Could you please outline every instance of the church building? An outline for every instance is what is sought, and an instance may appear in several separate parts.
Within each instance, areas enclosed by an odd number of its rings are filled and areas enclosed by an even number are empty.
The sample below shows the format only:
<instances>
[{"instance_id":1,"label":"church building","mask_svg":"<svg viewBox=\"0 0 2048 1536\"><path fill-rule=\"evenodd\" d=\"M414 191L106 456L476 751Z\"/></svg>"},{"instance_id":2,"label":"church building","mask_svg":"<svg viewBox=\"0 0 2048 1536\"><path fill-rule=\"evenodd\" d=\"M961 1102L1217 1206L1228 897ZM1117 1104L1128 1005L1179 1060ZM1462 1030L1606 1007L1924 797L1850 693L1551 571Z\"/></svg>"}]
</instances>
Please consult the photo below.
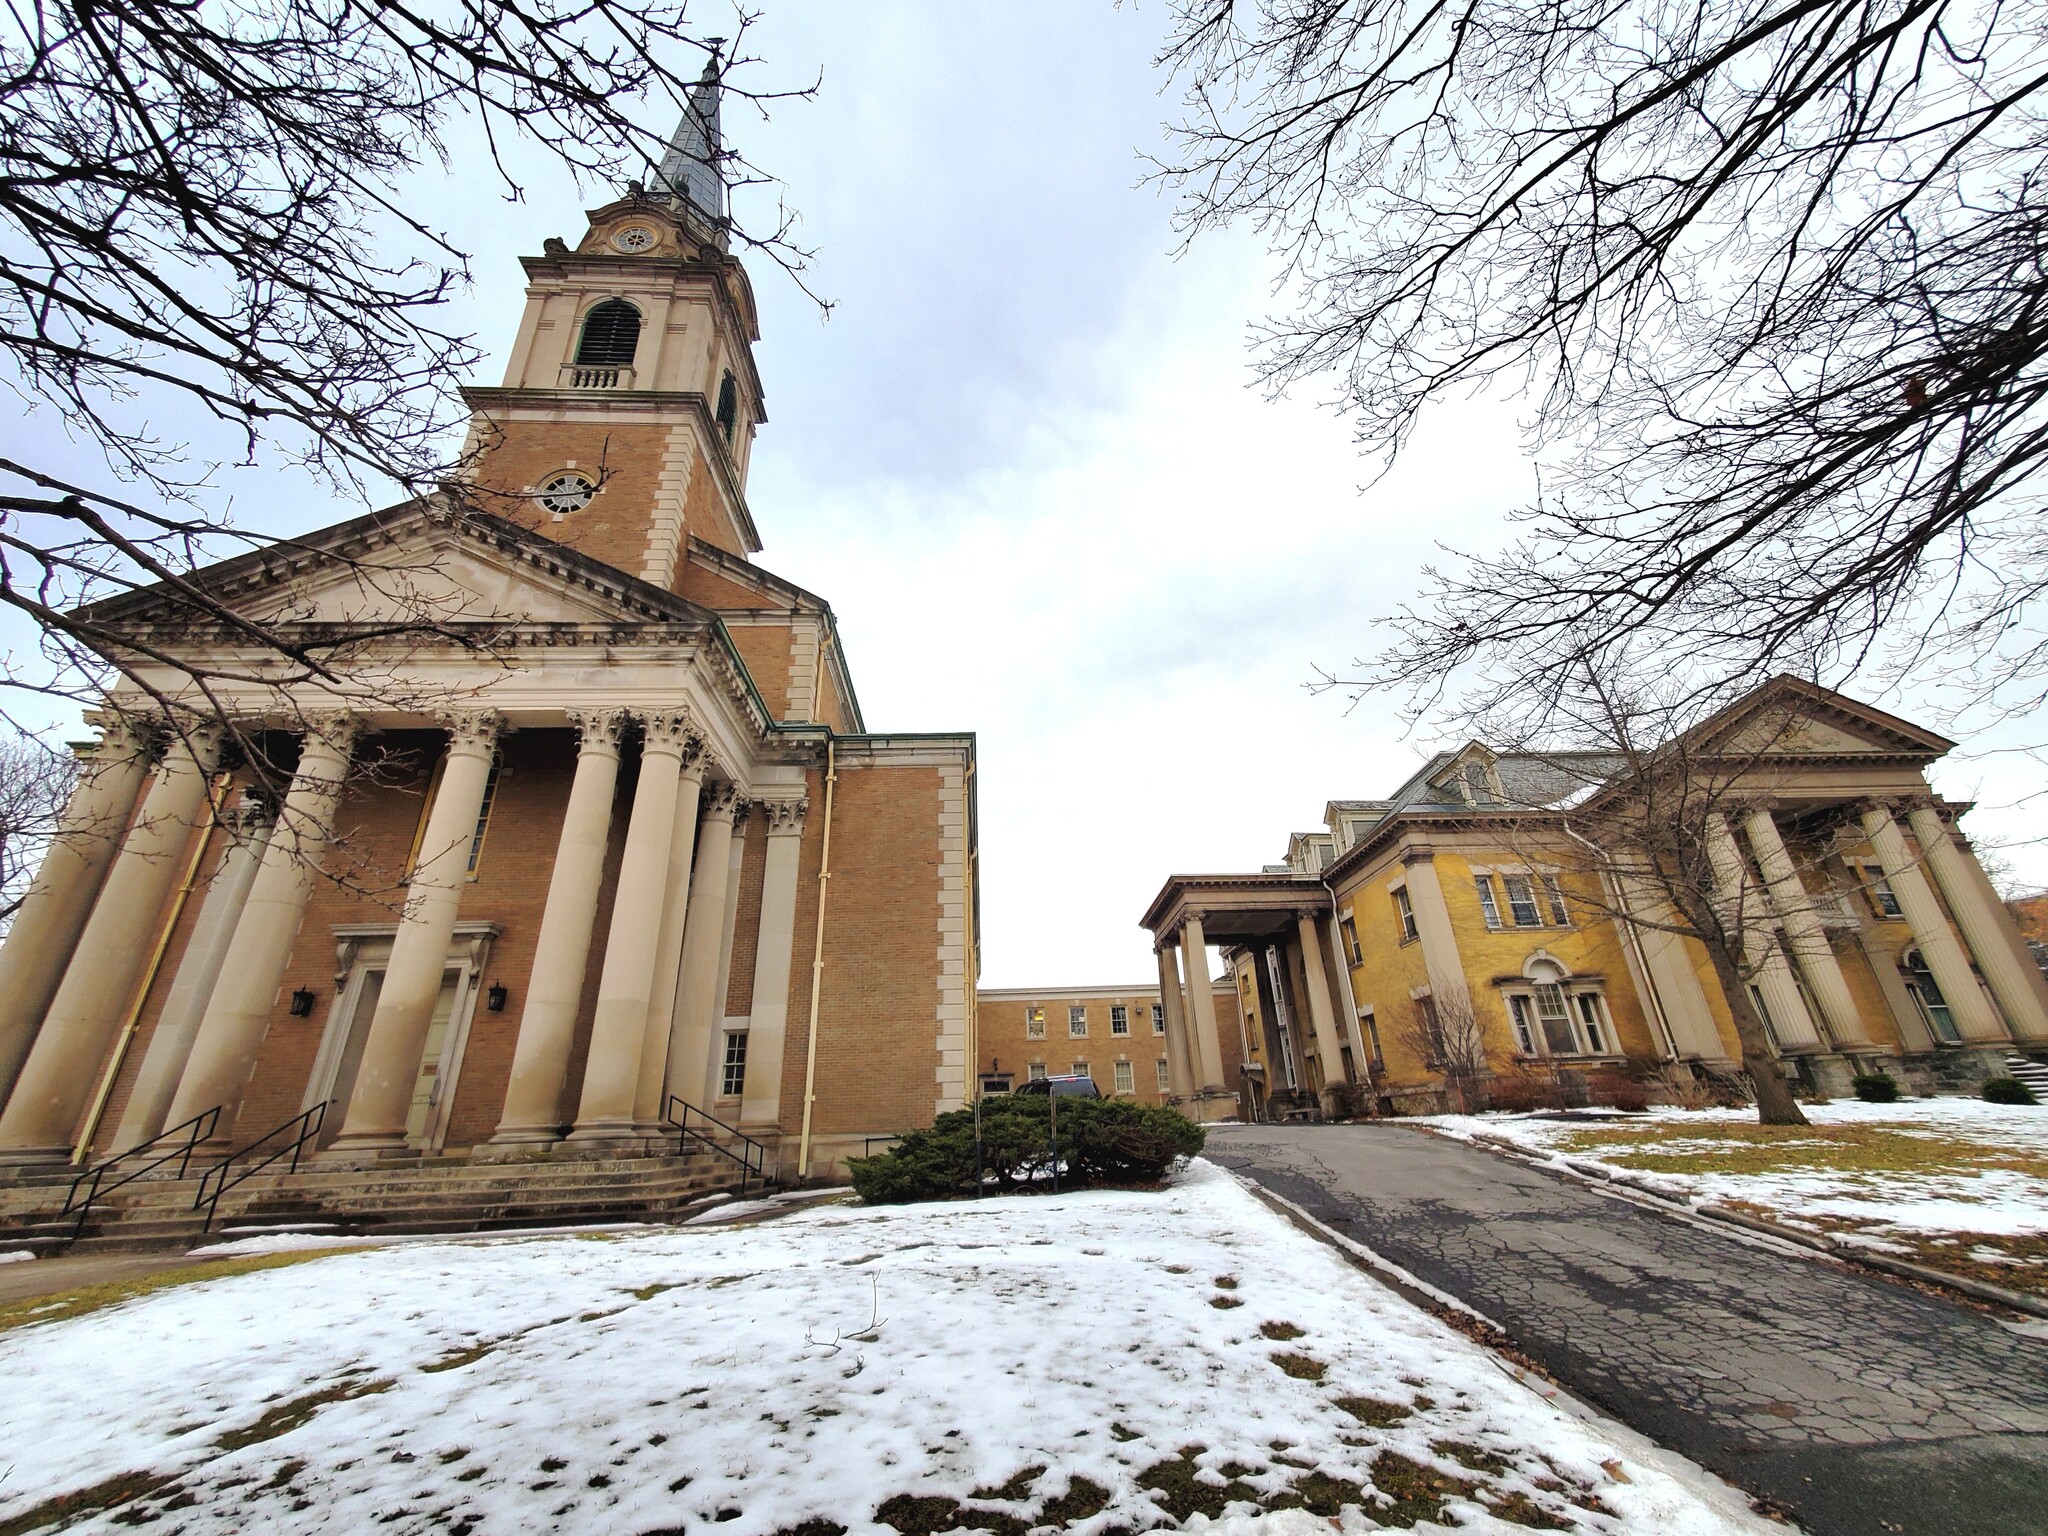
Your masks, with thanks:
<instances>
[{"instance_id":1,"label":"church building","mask_svg":"<svg viewBox=\"0 0 2048 1536\"><path fill-rule=\"evenodd\" d=\"M765 568L747 473L765 411L754 292L730 248L718 159L717 84L708 71L657 181L590 211L581 237L525 258L526 300L502 384L466 392L473 413L464 480L447 492L326 527L199 571L195 598L158 587L109 601L97 613L129 646L60 836L0 952L0 1164L24 1172L107 1156L189 1124L214 1154L300 1127L313 1168L620 1158L674 1150L678 1118L709 1115L766 1148L768 1176L832 1176L846 1155L969 1100L974 1060L977 889L974 736L878 729L864 717L829 603ZM278 637L272 652L204 610L209 603ZM246 794L260 760L284 794Z\"/></svg>"}]
</instances>

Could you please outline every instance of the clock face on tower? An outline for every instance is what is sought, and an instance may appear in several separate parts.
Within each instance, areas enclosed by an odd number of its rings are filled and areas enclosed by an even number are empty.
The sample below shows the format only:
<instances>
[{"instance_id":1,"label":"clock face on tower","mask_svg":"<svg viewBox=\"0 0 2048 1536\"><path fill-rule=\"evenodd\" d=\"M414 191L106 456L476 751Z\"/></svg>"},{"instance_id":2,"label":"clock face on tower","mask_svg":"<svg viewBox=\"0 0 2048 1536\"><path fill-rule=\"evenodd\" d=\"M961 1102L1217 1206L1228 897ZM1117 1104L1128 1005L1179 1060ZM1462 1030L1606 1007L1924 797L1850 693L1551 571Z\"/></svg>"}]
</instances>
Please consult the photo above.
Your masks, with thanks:
<instances>
[{"instance_id":1,"label":"clock face on tower","mask_svg":"<svg viewBox=\"0 0 2048 1536\"><path fill-rule=\"evenodd\" d=\"M657 242L656 232L650 227L642 224L629 224L615 231L611 238L614 248L624 253L633 254L651 250Z\"/></svg>"}]
</instances>

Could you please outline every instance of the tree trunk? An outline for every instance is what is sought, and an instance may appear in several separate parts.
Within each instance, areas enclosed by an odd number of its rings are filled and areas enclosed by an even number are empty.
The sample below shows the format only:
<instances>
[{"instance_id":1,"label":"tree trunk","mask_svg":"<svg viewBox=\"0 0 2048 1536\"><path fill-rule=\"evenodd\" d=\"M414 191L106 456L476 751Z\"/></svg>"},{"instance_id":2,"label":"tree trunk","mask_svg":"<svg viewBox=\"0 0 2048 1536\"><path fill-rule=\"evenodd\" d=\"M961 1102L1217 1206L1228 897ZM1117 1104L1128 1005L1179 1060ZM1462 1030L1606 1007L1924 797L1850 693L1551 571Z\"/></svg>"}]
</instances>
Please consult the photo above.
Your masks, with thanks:
<instances>
[{"instance_id":1,"label":"tree trunk","mask_svg":"<svg viewBox=\"0 0 2048 1536\"><path fill-rule=\"evenodd\" d=\"M1732 955L1711 937L1702 938L1729 1007L1742 1053L1743 1064L1750 1077L1757 1102L1760 1125L1805 1125L1809 1123L1793 1097L1771 1045L1767 1031L1750 998L1748 987Z\"/></svg>"}]
</instances>

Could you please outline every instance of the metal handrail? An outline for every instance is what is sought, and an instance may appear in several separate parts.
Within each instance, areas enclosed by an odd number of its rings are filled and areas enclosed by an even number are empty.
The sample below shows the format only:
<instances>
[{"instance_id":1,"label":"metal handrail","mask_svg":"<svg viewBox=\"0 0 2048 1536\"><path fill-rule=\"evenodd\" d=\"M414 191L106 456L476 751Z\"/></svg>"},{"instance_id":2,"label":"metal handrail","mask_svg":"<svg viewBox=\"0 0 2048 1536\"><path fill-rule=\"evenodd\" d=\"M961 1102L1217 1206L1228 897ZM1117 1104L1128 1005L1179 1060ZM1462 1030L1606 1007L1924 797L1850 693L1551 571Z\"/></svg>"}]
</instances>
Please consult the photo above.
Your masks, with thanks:
<instances>
[{"instance_id":1,"label":"metal handrail","mask_svg":"<svg viewBox=\"0 0 2048 1536\"><path fill-rule=\"evenodd\" d=\"M695 1139L728 1159L739 1163L742 1169L741 1198L745 1197L750 1177L765 1177L766 1145L678 1096L670 1094L664 1106L664 1121L676 1127L679 1133L678 1152L686 1150L689 1140ZM742 1150L736 1151L706 1132L692 1129L688 1121L693 1114L742 1143ZM671 1112L681 1106L682 1113L679 1117Z\"/></svg>"},{"instance_id":2,"label":"metal handrail","mask_svg":"<svg viewBox=\"0 0 2048 1536\"><path fill-rule=\"evenodd\" d=\"M291 1172L296 1174L304 1145L319 1136L329 1101L323 1101L243 1146L232 1150L203 1175L192 1209L206 1208L207 1214L201 1230L211 1230L220 1201L227 1191L287 1156L291 1158ZM289 1142L229 1176L231 1166L279 1136L292 1132L298 1130Z\"/></svg>"},{"instance_id":3,"label":"metal handrail","mask_svg":"<svg viewBox=\"0 0 2048 1536\"><path fill-rule=\"evenodd\" d=\"M100 1197L155 1170L175 1158L179 1160L178 1179L186 1177L194 1149L211 1135L221 1113L221 1106L215 1106L82 1172L72 1183L60 1215L70 1214L85 1185L91 1186L78 1208L78 1219L73 1235L75 1239L83 1230L92 1208ZM104 1182L106 1173L116 1165L180 1136L183 1132L183 1145L172 1146L148 1162L110 1183Z\"/></svg>"}]
</instances>

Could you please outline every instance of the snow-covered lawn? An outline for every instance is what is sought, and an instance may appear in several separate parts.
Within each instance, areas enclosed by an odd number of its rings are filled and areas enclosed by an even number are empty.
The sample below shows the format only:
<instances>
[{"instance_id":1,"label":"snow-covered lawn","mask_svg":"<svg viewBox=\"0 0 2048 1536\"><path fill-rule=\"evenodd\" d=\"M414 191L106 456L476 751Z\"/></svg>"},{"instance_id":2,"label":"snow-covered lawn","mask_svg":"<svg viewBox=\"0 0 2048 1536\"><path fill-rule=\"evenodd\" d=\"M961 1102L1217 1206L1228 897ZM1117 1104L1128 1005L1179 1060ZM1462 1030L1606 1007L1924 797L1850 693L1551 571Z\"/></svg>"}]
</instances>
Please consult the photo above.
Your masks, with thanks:
<instances>
[{"instance_id":1,"label":"snow-covered lawn","mask_svg":"<svg viewBox=\"0 0 2048 1536\"><path fill-rule=\"evenodd\" d=\"M1662 1109L1623 1119L1497 1115L1428 1117L1425 1122L1454 1137L1497 1137L1541 1156L1602 1167L1636 1184L1700 1205L1723 1205L2023 1289L2048 1288L2048 1107L1994 1105L1972 1099L1942 1098L1881 1104L1841 1101L1805 1106L1810 1128L1760 1128L1752 1111Z\"/></svg>"},{"instance_id":2,"label":"snow-covered lawn","mask_svg":"<svg viewBox=\"0 0 2048 1536\"><path fill-rule=\"evenodd\" d=\"M92 1315L0 1333L0 1527L67 1494L80 1530L115 1531L164 1510L163 1531L690 1532L933 1532L963 1525L1009 1536L1043 1525L1094 1533L1177 1524L1301 1536L1382 1524L1455 1523L1466 1533L1541 1528L1686 1536L1762 1530L1732 1493L1622 1431L1578 1416L1522 1384L1494 1357L1385 1290L1271 1213L1221 1171L1199 1162L1162 1194L1103 1192L918 1207L812 1206L755 1226L400 1244L170 1289Z\"/></svg>"}]
</instances>

